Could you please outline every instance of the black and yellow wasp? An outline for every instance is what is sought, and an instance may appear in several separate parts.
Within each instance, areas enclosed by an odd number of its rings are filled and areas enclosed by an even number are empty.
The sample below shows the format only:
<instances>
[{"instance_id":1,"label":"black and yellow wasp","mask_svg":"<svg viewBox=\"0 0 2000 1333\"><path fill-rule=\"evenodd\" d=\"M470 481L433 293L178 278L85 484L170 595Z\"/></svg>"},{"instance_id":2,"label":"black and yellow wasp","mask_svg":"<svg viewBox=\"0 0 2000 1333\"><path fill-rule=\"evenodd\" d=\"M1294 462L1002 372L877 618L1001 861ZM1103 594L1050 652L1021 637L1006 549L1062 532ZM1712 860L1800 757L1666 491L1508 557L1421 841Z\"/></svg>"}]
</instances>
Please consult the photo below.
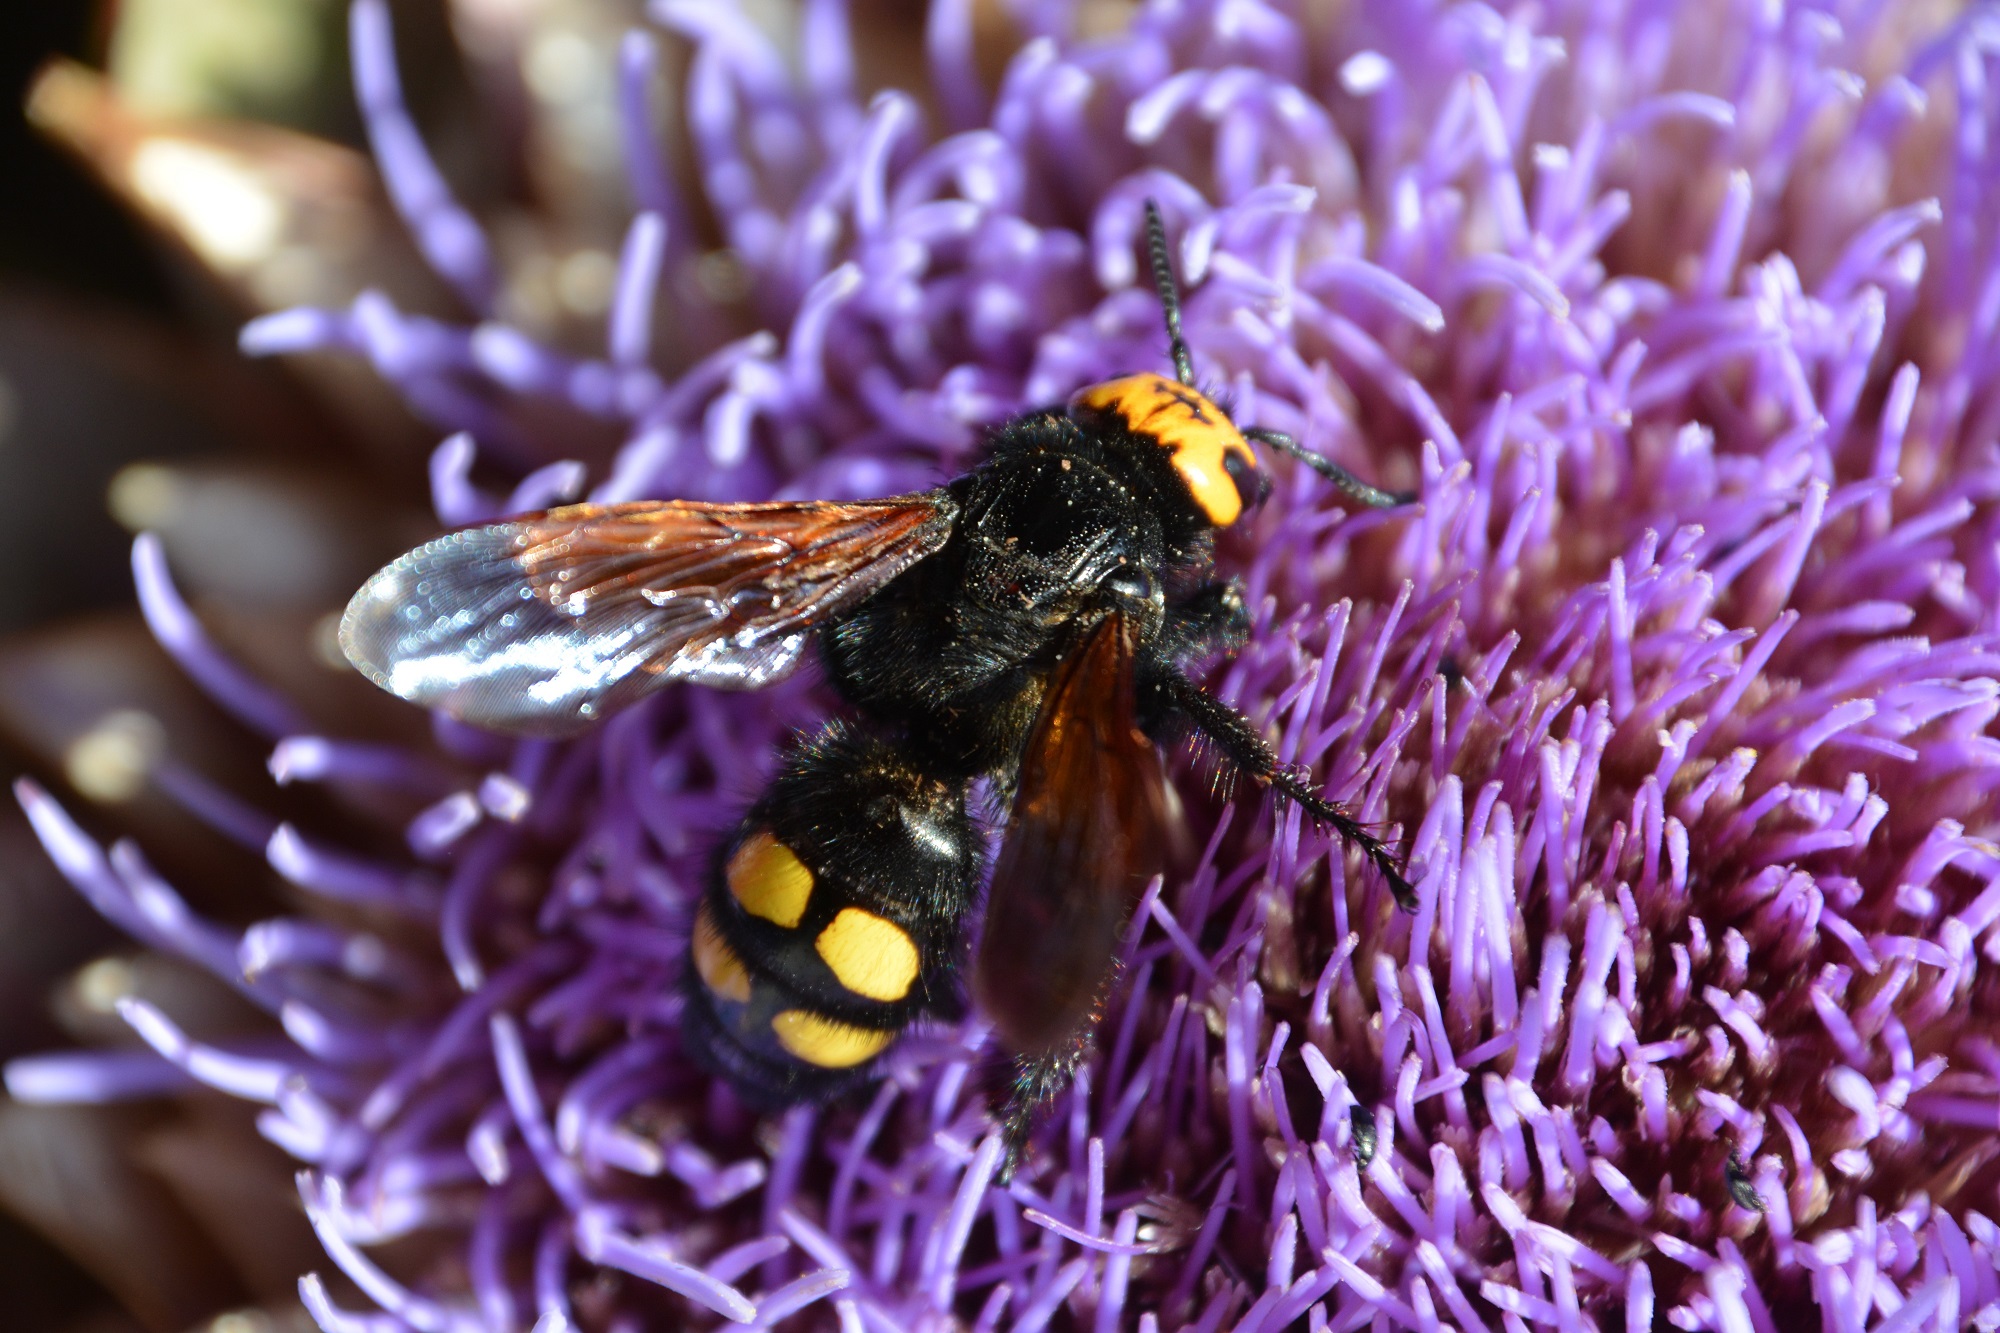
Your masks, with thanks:
<instances>
[{"instance_id":1,"label":"black and yellow wasp","mask_svg":"<svg viewBox=\"0 0 2000 1333\"><path fill-rule=\"evenodd\" d=\"M1064 408L1030 412L999 427L980 466L935 490L861 502L581 504L442 536L380 570L353 598L340 629L346 655L383 689L483 727L542 736L569 734L671 682L754 689L790 673L816 641L827 680L852 713L800 745L721 850L692 926L684 1041L760 1106L824 1098L860 1082L913 1018L955 1011L969 918L988 875L967 793L983 777L1011 802L972 972L972 994L1017 1063L1006 1128L1012 1162L1039 1106L1064 1086L1085 1053L1135 895L1158 866L1165 789L1158 742L1198 737L1230 768L1294 801L1366 855L1405 908L1415 895L1382 842L1279 762L1248 720L1191 680L1188 665L1240 647L1249 622L1239 587L1213 578L1213 537L1267 496L1250 440L1300 459L1364 506L1400 503L1274 430L1241 429L1195 386L1160 214L1147 204L1148 241L1176 376L1140 373L1084 388Z\"/></svg>"}]
</instances>

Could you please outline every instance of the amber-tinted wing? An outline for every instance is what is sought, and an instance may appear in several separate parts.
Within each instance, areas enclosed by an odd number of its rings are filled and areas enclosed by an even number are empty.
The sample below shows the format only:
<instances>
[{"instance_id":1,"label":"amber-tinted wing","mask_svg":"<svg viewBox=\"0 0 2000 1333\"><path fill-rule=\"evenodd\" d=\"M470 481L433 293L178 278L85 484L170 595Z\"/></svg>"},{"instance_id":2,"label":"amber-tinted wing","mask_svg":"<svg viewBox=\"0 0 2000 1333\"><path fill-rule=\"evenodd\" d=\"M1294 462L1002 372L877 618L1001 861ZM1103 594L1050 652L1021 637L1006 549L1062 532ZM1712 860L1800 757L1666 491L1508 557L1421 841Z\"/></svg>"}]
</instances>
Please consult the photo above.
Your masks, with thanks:
<instances>
[{"instance_id":1,"label":"amber-tinted wing","mask_svg":"<svg viewBox=\"0 0 2000 1333\"><path fill-rule=\"evenodd\" d=\"M780 678L798 664L811 630L869 596L948 540L957 510L943 490L871 501L738 504L647 502L609 506L580 505L450 534L412 551L374 575L350 601L339 634L347 657L383 689L478 725L534 735L568 735L670 680L727 688L754 689Z\"/></svg>"},{"instance_id":2,"label":"amber-tinted wing","mask_svg":"<svg viewBox=\"0 0 2000 1333\"><path fill-rule=\"evenodd\" d=\"M1164 833L1164 781L1158 752L1136 725L1133 631L1122 615L1101 620L1056 668L1026 748L1004 845L994 871L974 980L975 995L1010 1051L1029 1058L1056 1050L1079 1034L1104 991L1122 931L1138 893L1159 864Z\"/></svg>"}]
</instances>

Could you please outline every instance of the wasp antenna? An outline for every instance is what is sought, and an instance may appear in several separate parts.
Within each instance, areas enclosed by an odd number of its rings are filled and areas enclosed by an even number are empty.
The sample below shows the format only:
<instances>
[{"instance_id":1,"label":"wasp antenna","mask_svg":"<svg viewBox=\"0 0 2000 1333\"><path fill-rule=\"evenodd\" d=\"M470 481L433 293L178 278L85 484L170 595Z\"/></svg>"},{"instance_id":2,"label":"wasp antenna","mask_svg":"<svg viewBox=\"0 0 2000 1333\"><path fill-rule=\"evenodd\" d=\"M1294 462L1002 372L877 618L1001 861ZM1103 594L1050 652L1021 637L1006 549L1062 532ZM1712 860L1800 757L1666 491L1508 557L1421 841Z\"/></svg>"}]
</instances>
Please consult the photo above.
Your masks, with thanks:
<instances>
[{"instance_id":1,"label":"wasp antenna","mask_svg":"<svg viewBox=\"0 0 2000 1333\"><path fill-rule=\"evenodd\" d=\"M1329 459L1302 446L1288 434L1265 427L1248 427L1241 432L1246 438L1258 441L1306 464L1351 499L1371 508L1393 508L1414 502L1417 497L1414 492L1388 492L1369 484Z\"/></svg>"},{"instance_id":2,"label":"wasp antenna","mask_svg":"<svg viewBox=\"0 0 2000 1333\"><path fill-rule=\"evenodd\" d=\"M1195 387L1191 353L1182 331L1179 290L1174 277L1162 216L1156 202L1150 198L1145 201L1146 227L1149 253L1154 282L1162 305L1177 379L1185 386Z\"/></svg>"}]
</instances>

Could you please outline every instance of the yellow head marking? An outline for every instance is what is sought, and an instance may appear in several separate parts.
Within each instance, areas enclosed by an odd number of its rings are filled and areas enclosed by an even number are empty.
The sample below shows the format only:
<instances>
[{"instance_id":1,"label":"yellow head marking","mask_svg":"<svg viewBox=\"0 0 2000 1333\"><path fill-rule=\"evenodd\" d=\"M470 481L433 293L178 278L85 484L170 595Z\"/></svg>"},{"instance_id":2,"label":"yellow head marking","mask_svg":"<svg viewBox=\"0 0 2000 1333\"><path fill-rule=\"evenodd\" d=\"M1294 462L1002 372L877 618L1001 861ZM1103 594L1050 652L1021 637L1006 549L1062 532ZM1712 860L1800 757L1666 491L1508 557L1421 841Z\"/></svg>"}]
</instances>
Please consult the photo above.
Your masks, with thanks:
<instances>
[{"instance_id":1,"label":"yellow head marking","mask_svg":"<svg viewBox=\"0 0 2000 1333\"><path fill-rule=\"evenodd\" d=\"M867 1029L823 1017L805 1010L791 1009L780 1012L773 1018L771 1027L780 1045L795 1058L817 1067L833 1069L848 1068L866 1061L881 1052L893 1038L893 1032Z\"/></svg>"},{"instance_id":2,"label":"yellow head marking","mask_svg":"<svg viewBox=\"0 0 2000 1333\"><path fill-rule=\"evenodd\" d=\"M844 907L816 939L815 948L845 988L865 997L887 1003L904 999L919 971L919 953L907 933L898 926L865 910Z\"/></svg>"},{"instance_id":3,"label":"yellow head marking","mask_svg":"<svg viewBox=\"0 0 2000 1333\"><path fill-rule=\"evenodd\" d=\"M1228 526L1241 515L1244 500L1225 464L1233 454L1242 465L1255 469L1254 456L1243 436L1220 408L1199 392L1164 376L1148 373L1112 380L1084 389L1072 401L1072 413L1081 410L1120 416L1131 431L1152 436L1170 452L1174 466L1201 512L1215 528Z\"/></svg>"},{"instance_id":4,"label":"yellow head marking","mask_svg":"<svg viewBox=\"0 0 2000 1333\"><path fill-rule=\"evenodd\" d=\"M698 909L691 946L691 952L695 968L704 986L717 997L738 1003L748 1003L751 993L749 975L740 959L725 942L713 919L707 904L703 903Z\"/></svg>"},{"instance_id":5,"label":"yellow head marking","mask_svg":"<svg viewBox=\"0 0 2000 1333\"><path fill-rule=\"evenodd\" d=\"M745 841L728 862L726 878L730 890L747 912L787 928L795 928L803 917L813 886L813 875L790 849L778 842L769 831L760 831Z\"/></svg>"}]
</instances>

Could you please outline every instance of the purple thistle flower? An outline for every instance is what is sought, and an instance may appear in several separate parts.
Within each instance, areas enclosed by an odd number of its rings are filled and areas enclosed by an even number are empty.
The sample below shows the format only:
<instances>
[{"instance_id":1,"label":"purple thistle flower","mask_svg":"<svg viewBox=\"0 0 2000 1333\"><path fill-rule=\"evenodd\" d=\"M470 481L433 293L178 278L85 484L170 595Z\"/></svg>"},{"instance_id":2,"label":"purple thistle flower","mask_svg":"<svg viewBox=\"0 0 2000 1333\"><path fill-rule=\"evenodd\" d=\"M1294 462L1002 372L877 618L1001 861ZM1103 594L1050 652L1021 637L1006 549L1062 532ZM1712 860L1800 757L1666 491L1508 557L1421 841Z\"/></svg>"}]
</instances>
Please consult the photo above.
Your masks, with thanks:
<instances>
[{"instance_id":1,"label":"purple thistle flower","mask_svg":"<svg viewBox=\"0 0 2000 1333\"><path fill-rule=\"evenodd\" d=\"M646 112L656 39L633 35L620 64L636 215L599 357L550 348L493 317L496 262L402 112L382 0L357 0L354 63L380 166L420 248L481 322L457 325L400 311L383 295L254 321L248 351L342 350L367 359L446 440L431 472L440 519L458 525L560 499L854 497L923 486L966 466L994 423L1165 355L1156 302L1138 272L1142 201L1159 199L1176 242L1198 371L1231 392L1238 420L1286 430L1422 506L1356 517L1301 469L1222 554L1258 607L1258 633L1216 683L1362 818L1402 830L1422 908L1405 917L1329 836L1254 797L1222 805L1182 774L1200 866L1146 895L1094 1059L1005 1190L983 1073L995 1058L979 1019L905 1040L866 1102L758 1121L680 1052L676 980L707 855L820 699L805 682L748 697L676 689L572 744L500 744L439 722L436 739L467 779L409 825L406 857L370 857L237 805L184 772L182 797L327 909L230 931L195 917L129 844L102 851L36 788L21 797L52 857L101 912L145 943L208 968L273 1017L286 1042L203 1044L138 1000L122 1012L158 1059L58 1054L7 1068L17 1099L103 1101L200 1083L261 1104L260 1130L303 1162L299 1191L330 1261L374 1308L350 1313L316 1274L300 1290L326 1330L557 1330L777 1322L840 1328L1436 1328L2000 1328L2000 850L2000 450L1998 9L1851 3L1361 4L1336 11L1256 0L1159 0L1107 35L1080 36L1078 5L1014 4L1026 41L989 94L974 60L971 0L933 0L927 33L935 116L898 90L861 99L841 0L807 0L799 75L731 5L659 0L652 18L691 44L686 113L703 199L681 197ZM143 540L134 554L142 603L160 640L237 720L270 738L279 781L427 782L434 755L302 734L294 707L218 653ZM723 311L660 283L693 261L704 208L745 272L761 331L731 339ZM568 464L551 418L610 423L626 442L608 469ZM652 355L665 319L708 350L671 374ZM384 1243L418 1235L448 1263L392 1263ZM474 486L476 457L520 478L507 497Z\"/></svg>"}]
</instances>

